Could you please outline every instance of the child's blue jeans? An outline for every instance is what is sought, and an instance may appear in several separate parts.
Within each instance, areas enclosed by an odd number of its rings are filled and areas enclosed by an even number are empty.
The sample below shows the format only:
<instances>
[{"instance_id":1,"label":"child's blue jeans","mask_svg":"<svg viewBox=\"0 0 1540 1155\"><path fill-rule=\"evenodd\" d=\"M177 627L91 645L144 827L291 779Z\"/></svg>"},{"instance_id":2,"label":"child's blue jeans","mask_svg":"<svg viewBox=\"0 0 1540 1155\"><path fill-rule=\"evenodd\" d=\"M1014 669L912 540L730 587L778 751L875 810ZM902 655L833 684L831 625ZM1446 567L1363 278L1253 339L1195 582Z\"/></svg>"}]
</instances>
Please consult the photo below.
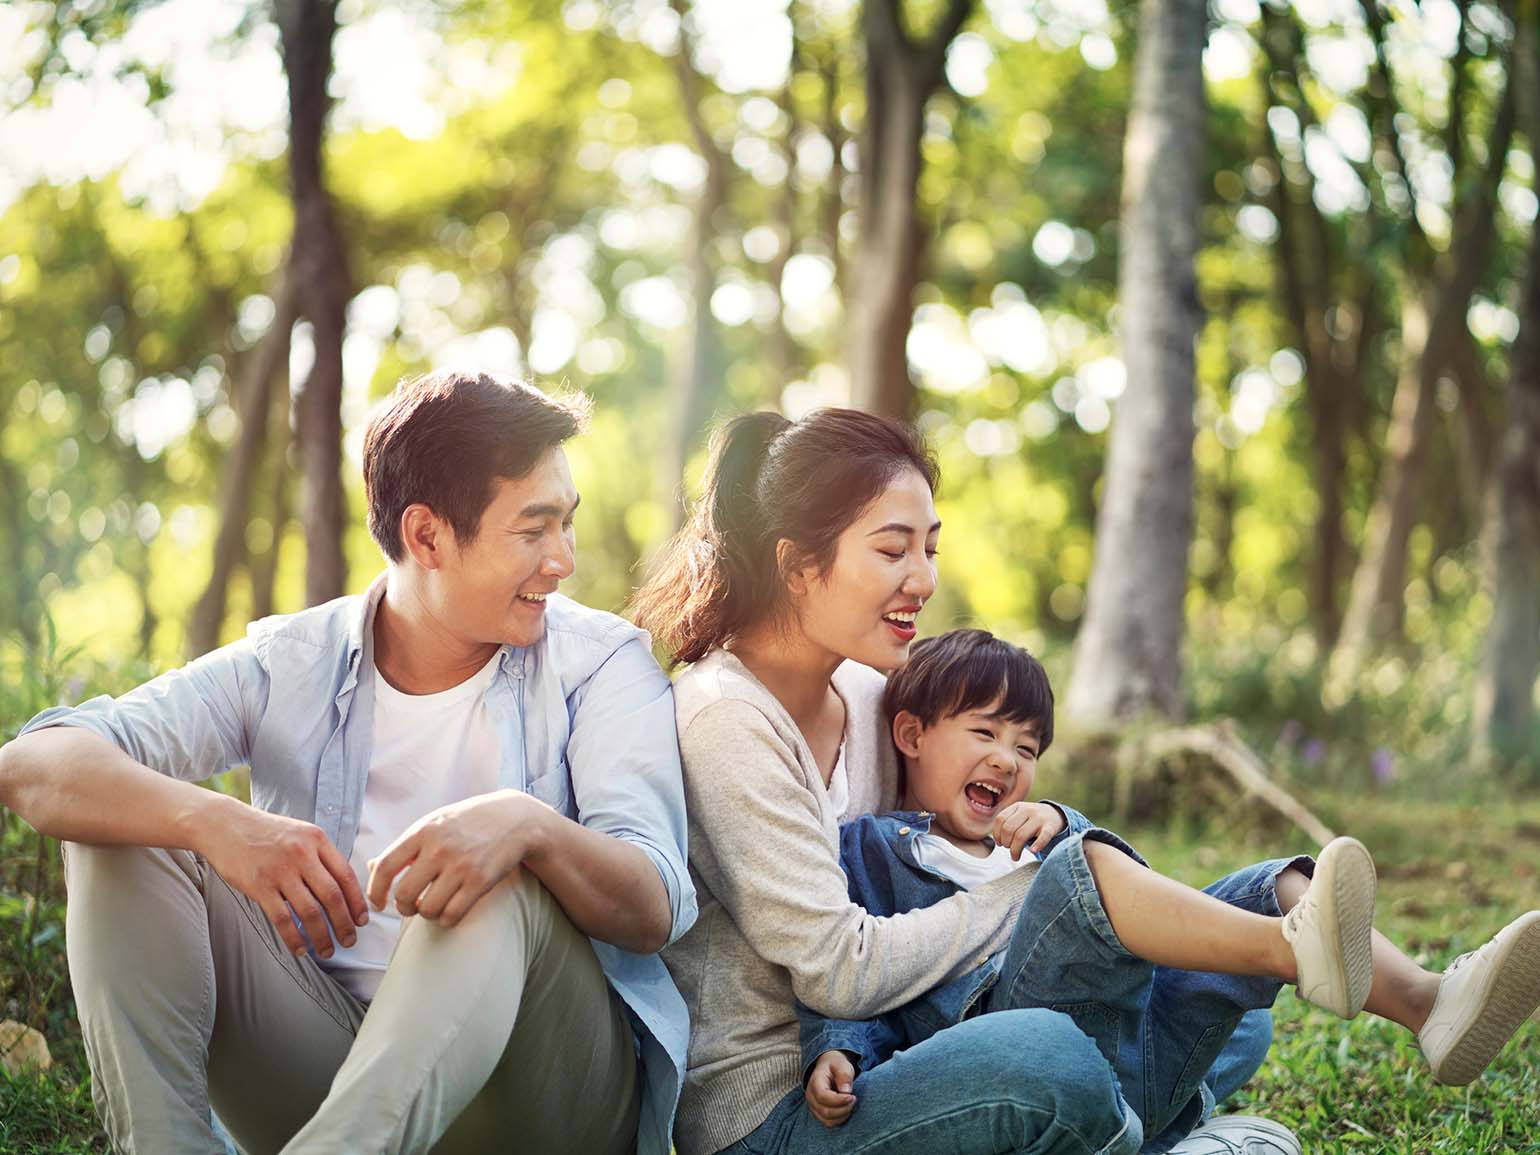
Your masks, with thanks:
<instances>
[{"instance_id":1,"label":"child's blue jeans","mask_svg":"<svg viewBox=\"0 0 1540 1155\"><path fill-rule=\"evenodd\" d=\"M1273 980L1170 970L1133 957L1119 943L1103 908L1082 848L1086 837L1139 855L1109 831L1093 830L1067 839L1044 861L1021 909L998 982L984 999L983 1013L946 1027L858 1076L853 1087L859 1105L847 1124L828 1130L807 1111L800 1088L789 1093L758 1128L722 1155L830 1155L855 1151L899 1155L941 1152L1113 1155L1166 1151L1247 1080L1264 1061L1273 1034L1269 1007L1282 984ZM1313 860L1302 857L1261 862L1213 883L1206 891L1234 906L1277 917L1276 877L1291 864L1309 876Z\"/></svg>"},{"instance_id":2,"label":"child's blue jeans","mask_svg":"<svg viewBox=\"0 0 1540 1155\"><path fill-rule=\"evenodd\" d=\"M1116 1074L1123 1096L1143 1123L1146 1152L1165 1152L1203 1119L1215 1103L1237 1089L1256 1067L1243 1053L1255 1049L1247 1039L1225 1059L1227 1045L1248 1012L1265 1017L1283 984L1278 979L1186 971L1157 966L1131 955L1120 943L1105 912L1083 849L1087 839L1109 843L1143 862L1128 844L1110 832L1095 829L1067 838L1045 859L1026 897L997 983L985 996L983 1010L990 1013L1026 1008L1048 1008L1068 1014L1095 1043ZM1292 865L1309 877L1314 861L1304 857L1265 861L1228 875L1204 889L1231 906L1274 917L1281 913L1274 885L1279 874ZM1251 1017L1244 1036L1261 1029L1270 1040L1270 1024Z\"/></svg>"}]
</instances>

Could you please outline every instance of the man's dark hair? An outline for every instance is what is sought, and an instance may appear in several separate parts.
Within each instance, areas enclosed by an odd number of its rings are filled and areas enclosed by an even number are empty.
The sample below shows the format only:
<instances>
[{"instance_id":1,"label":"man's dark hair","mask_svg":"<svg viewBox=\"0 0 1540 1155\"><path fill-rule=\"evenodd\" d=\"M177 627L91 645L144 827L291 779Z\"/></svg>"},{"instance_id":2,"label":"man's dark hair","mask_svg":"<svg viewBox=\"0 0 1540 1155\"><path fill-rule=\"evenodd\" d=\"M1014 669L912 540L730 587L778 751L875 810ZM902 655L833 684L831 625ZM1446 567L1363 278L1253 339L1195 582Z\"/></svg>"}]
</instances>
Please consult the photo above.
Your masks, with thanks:
<instances>
[{"instance_id":1,"label":"man's dark hair","mask_svg":"<svg viewBox=\"0 0 1540 1155\"><path fill-rule=\"evenodd\" d=\"M992 708L993 715L1015 723L1033 723L1039 743L1039 755L1046 752L1053 740L1053 692L1045 669L1028 651L980 629L961 629L918 641L912 646L907 664L889 676L882 703L889 725L901 710L916 715L926 727L939 720L970 711Z\"/></svg>"},{"instance_id":2,"label":"man's dark hair","mask_svg":"<svg viewBox=\"0 0 1540 1155\"><path fill-rule=\"evenodd\" d=\"M581 393L554 398L527 384L483 373L441 370L400 383L383 408L368 424L363 447L363 472L368 505L368 529L388 559L399 563L406 555L399 528L403 512L412 504L423 503L450 525L461 544L475 540L483 513L492 499L495 478L515 480L529 474L543 454L574 436L585 426L591 403Z\"/></svg>"}]
</instances>

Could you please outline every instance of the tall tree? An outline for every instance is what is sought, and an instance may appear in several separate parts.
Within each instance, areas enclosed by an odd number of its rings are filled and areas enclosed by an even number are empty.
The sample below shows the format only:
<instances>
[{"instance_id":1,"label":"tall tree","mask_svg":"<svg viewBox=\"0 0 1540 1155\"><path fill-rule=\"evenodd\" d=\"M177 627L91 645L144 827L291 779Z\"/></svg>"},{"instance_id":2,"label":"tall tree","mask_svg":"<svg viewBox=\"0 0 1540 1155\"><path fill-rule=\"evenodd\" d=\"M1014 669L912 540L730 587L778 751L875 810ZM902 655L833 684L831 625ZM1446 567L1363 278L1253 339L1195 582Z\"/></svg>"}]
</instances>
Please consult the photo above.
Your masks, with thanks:
<instances>
[{"instance_id":1,"label":"tall tree","mask_svg":"<svg viewBox=\"0 0 1540 1155\"><path fill-rule=\"evenodd\" d=\"M903 418L909 417L914 390L907 369L906 342L913 315L913 295L920 273L925 238L917 200L925 106L943 82L946 53L973 8L972 0L950 0L930 35L919 39L906 31L901 0L866 0L862 14L866 67L866 111L860 151L861 198L859 243L846 299L850 317L848 354L854 404L870 411Z\"/></svg>"},{"instance_id":2,"label":"tall tree","mask_svg":"<svg viewBox=\"0 0 1540 1155\"><path fill-rule=\"evenodd\" d=\"M1464 333L1470 301L1486 271L1495 240L1496 197L1515 126L1515 84L1505 83L1488 139L1486 165L1473 169L1454 158L1461 176L1452 241L1447 251L1431 261L1431 273L1421 285L1419 252L1427 246L1414 222L1414 248L1403 276L1400 325L1402 360L1386 436L1387 450L1364 532L1362 549L1338 640L1328 660L1323 697L1329 708L1345 701L1368 655L1382 640L1399 634L1403 616L1408 542L1416 521L1428 444L1435 421L1437 383L1454 361ZM1387 111L1382 130L1395 139L1394 111ZM1365 11L1378 20L1374 4L1365 0ZM1392 98L1385 96L1386 109L1393 108Z\"/></svg>"},{"instance_id":3,"label":"tall tree","mask_svg":"<svg viewBox=\"0 0 1540 1155\"><path fill-rule=\"evenodd\" d=\"M660 491L676 529L685 508L678 496L685 465L707 419L713 387L720 370L720 343L710 304L717 281L712 250L718 227L717 219L727 203L730 158L714 138L702 108L708 82L694 67L691 41L685 30L687 15L684 0L670 0L681 19L680 42L674 58L682 105L696 150L705 164L705 176L693 207L686 262L691 301L683 361L672 394L665 450L661 458L662 480Z\"/></svg>"},{"instance_id":4,"label":"tall tree","mask_svg":"<svg viewBox=\"0 0 1540 1155\"><path fill-rule=\"evenodd\" d=\"M209 582L194 609L188 627L186 649L189 656L197 656L217 646L226 610L229 583L233 572L248 560L246 545L251 499L273 422L274 382L285 370L290 350L290 336L295 319L296 293L286 282L278 292L274 319L248 358L235 398L239 424L237 439L225 462L219 495L218 527L213 548L213 563Z\"/></svg>"},{"instance_id":5,"label":"tall tree","mask_svg":"<svg viewBox=\"0 0 1540 1155\"><path fill-rule=\"evenodd\" d=\"M306 601L315 604L342 595L347 578L343 546L347 517L341 474L342 344L351 283L341 229L325 180L322 154L337 11L337 0L274 0L289 94L289 168L294 214L294 232L286 278L298 294L299 314L310 323L314 352L313 362L303 382L293 382L304 485L301 516L306 541Z\"/></svg>"},{"instance_id":6,"label":"tall tree","mask_svg":"<svg viewBox=\"0 0 1540 1155\"><path fill-rule=\"evenodd\" d=\"M1206 104L1201 63L1206 40L1205 0L1142 0L1132 99L1124 149L1119 282L1123 359L1131 372L1111 430L1085 618L1076 639L1066 712L1091 721L1125 717L1150 709L1173 717L1182 711L1180 650L1194 509L1192 496L1196 337L1200 321L1195 272L1205 140Z\"/></svg>"},{"instance_id":7,"label":"tall tree","mask_svg":"<svg viewBox=\"0 0 1540 1155\"><path fill-rule=\"evenodd\" d=\"M1317 641L1323 653L1334 643L1340 625L1339 588L1352 565L1352 551L1344 533L1349 435L1354 411L1363 408L1372 339L1379 331L1378 282L1369 252L1385 225L1372 218L1360 244L1345 252L1316 202L1316 178L1302 155L1286 156L1271 125L1263 118L1264 161L1273 171L1268 203L1279 225L1274 250L1284 316L1293 329L1305 363L1305 402L1310 421L1310 447L1317 501L1307 592ZM1304 132L1320 127L1304 88L1309 69L1301 31L1294 12L1264 5L1259 39L1267 62L1261 73L1267 105L1292 112Z\"/></svg>"},{"instance_id":8,"label":"tall tree","mask_svg":"<svg viewBox=\"0 0 1540 1155\"><path fill-rule=\"evenodd\" d=\"M1488 517L1483 544L1484 582L1494 605L1475 693L1475 726L1478 748L1486 764L1501 766L1533 750L1535 685L1540 672L1540 223L1532 227L1519 333L1512 348L1505 394L1506 421L1496 450L1496 461L1487 496ZM1540 148L1540 12L1531 3L1513 66L1525 95L1525 131L1532 152Z\"/></svg>"}]
</instances>

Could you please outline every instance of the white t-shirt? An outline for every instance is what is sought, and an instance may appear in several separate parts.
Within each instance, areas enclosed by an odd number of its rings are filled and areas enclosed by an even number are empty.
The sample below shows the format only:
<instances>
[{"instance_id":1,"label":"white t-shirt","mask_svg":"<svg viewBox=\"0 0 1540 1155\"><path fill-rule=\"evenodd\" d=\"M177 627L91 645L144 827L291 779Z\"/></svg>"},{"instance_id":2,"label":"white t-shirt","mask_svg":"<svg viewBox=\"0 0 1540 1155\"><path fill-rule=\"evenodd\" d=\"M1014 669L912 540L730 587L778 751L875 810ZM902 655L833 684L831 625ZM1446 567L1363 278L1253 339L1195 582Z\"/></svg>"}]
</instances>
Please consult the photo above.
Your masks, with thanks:
<instances>
[{"instance_id":1,"label":"white t-shirt","mask_svg":"<svg viewBox=\"0 0 1540 1155\"><path fill-rule=\"evenodd\" d=\"M997 844L989 856L980 858L966 853L938 834L926 832L917 836L915 847L916 861L952 881L965 890L993 881L1026 864L1037 861L1031 853L1024 850L1019 861L1013 861L1008 847Z\"/></svg>"},{"instance_id":2,"label":"white t-shirt","mask_svg":"<svg viewBox=\"0 0 1540 1155\"><path fill-rule=\"evenodd\" d=\"M844 821L850 803L849 782L845 754L845 744L842 740L826 791L829 802L837 820Z\"/></svg>"},{"instance_id":3,"label":"white t-shirt","mask_svg":"<svg viewBox=\"0 0 1540 1155\"><path fill-rule=\"evenodd\" d=\"M359 829L349 861L366 895L370 860L383 852L407 827L434 809L497 789L500 746L483 698L496 672L499 655L495 654L474 676L446 691L423 695L406 694L390 685L376 669L372 756L366 782ZM338 946L332 958L320 964L359 1000L370 1002L379 985L403 924L391 891L383 911L370 910L368 924L357 929L357 941L351 949Z\"/></svg>"}]
</instances>

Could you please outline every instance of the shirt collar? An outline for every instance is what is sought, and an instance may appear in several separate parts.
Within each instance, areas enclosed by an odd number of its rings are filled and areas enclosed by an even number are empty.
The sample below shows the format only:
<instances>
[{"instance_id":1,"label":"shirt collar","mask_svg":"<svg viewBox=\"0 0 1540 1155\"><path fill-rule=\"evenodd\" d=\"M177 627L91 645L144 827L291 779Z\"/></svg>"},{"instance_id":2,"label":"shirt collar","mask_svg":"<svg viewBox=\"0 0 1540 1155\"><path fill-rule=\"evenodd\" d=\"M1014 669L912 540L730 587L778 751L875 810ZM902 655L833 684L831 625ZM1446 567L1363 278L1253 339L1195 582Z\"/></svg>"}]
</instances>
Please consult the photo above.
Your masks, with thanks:
<instances>
[{"instance_id":1,"label":"shirt collar","mask_svg":"<svg viewBox=\"0 0 1540 1155\"><path fill-rule=\"evenodd\" d=\"M375 577L362 599L358 611L349 622L347 659L349 668L340 692L347 693L356 686L365 655L372 657L374 621L387 588L388 570ZM500 649L499 673L523 675L527 648L504 644Z\"/></svg>"}]
</instances>

